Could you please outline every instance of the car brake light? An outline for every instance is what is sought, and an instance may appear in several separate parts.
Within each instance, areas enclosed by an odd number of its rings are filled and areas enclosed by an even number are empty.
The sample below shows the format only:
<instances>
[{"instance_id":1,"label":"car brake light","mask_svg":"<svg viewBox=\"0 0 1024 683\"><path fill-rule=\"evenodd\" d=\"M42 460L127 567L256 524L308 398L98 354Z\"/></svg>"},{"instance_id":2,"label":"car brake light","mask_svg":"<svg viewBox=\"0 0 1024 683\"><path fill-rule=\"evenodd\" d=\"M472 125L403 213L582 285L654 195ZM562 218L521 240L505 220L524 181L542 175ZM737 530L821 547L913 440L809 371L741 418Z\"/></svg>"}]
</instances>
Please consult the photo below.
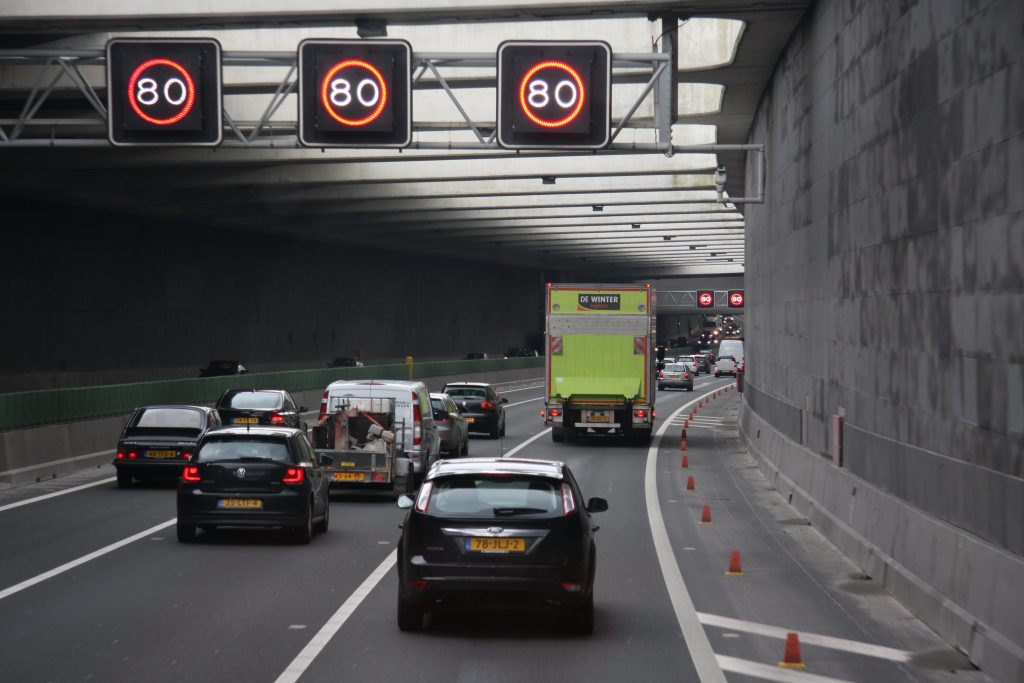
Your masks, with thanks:
<instances>
[{"instance_id":1,"label":"car brake light","mask_svg":"<svg viewBox=\"0 0 1024 683\"><path fill-rule=\"evenodd\" d=\"M117 459L123 459L125 458L125 454L122 452L118 452L117 455Z\"/></svg>"},{"instance_id":2,"label":"car brake light","mask_svg":"<svg viewBox=\"0 0 1024 683\"><path fill-rule=\"evenodd\" d=\"M413 439L413 445L421 445L422 441L422 429L421 422L422 418L419 398L415 392L412 392L413 416L414 420Z\"/></svg>"},{"instance_id":3,"label":"car brake light","mask_svg":"<svg viewBox=\"0 0 1024 683\"><path fill-rule=\"evenodd\" d=\"M416 512L424 513L426 512L430 497L432 488L432 482L426 482L421 487L416 501L415 508Z\"/></svg>"},{"instance_id":4,"label":"car brake light","mask_svg":"<svg viewBox=\"0 0 1024 683\"><path fill-rule=\"evenodd\" d=\"M273 414L270 419L270 423L275 425L284 424L285 420L284 416L279 414Z\"/></svg>"},{"instance_id":5,"label":"car brake light","mask_svg":"<svg viewBox=\"0 0 1024 683\"><path fill-rule=\"evenodd\" d=\"M571 487L566 483L562 483L562 493L563 511L565 516L569 516L576 513L576 506Z\"/></svg>"},{"instance_id":6,"label":"car brake light","mask_svg":"<svg viewBox=\"0 0 1024 683\"><path fill-rule=\"evenodd\" d=\"M658 376L659 379L663 379L664 377L664 371L659 371Z\"/></svg>"},{"instance_id":7,"label":"car brake light","mask_svg":"<svg viewBox=\"0 0 1024 683\"><path fill-rule=\"evenodd\" d=\"M305 480L304 469L300 467L288 467L284 476L282 479L282 483L289 484L300 484Z\"/></svg>"},{"instance_id":8,"label":"car brake light","mask_svg":"<svg viewBox=\"0 0 1024 683\"><path fill-rule=\"evenodd\" d=\"M185 460L189 461L193 458L192 453L183 453L183 456Z\"/></svg>"},{"instance_id":9,"label":"car brake light","mask_svg":"<svg viewBox=\"0 0 1024 683\"><path fill-rule=\"evenodd\" d=\"M323 394L319 413L319 417L321 421L325 418L329 396L329 390L326 390Z\"/></svg>"},{"instance_id":10,"label":"car brake light","mask_svg":"<svg viewBox=\"0 0 1024 683\"><path fill-rule=\"evenodd\" d=\"M577 582L561 582L561 586L565 592L574 593L582 592L583 588L582 584Z\"/></svg>"},{"instance_id":11,"label":"car brake light","mask_svg":"<svg viewBox=\"0 0 1024 683\"><path fill-rule=\"evenodd\" d=\"M130 458L128 459L135 459L137 458L137 454L134 452L130 452L128 457Z\"/></svg>"},{"instance_id":12,"label":"car brake light","mask_svg":"<svg viewBox=\"0 0 1024 683\"><path fill-rule=\"evenodd\" d=\"M481 410L491 411L495 409L496 404L492 401L486 399L481 402L480 406Z\"/></svg>"},{"instance_id":13,"label":"car brake light","mask_svg":"<svg viewBox=\"0 0 1024 683\"><path fill-rule=\"evenodd\" d=\"M182 482L199 483L201 479L198 466L194 466L190 465L185 467L182 474Z\"/></svg>"},{"instance_id":14,"label":"car brake light","mask_svg":"<svg viewBox=\"0 0 1024 683\"><path fill-rule=\"evenodd\" d=\"M411 580L407 582L408 587L413 590L418 591L424 590L428 584L428 580Z\"/></svg>"},{"instance_id":15,"label":"car brake light","mask_svg":"<svg viewBox=\"0 0 1024 683\"><path fill-rule=\"evenodd\" d=\"M689 379L690 377L690 376L689 372L684 372L684 379Z\"/></svg>"}]
</instances>

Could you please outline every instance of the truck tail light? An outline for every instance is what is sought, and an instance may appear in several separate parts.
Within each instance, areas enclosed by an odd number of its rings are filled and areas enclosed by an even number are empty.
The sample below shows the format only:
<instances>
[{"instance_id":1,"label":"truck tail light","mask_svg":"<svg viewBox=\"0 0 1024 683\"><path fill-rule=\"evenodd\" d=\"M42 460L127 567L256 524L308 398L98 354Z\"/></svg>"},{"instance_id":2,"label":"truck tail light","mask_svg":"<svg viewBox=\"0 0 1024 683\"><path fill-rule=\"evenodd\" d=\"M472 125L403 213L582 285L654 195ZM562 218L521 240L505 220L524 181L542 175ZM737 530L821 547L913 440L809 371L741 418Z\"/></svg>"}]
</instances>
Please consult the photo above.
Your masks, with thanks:
<instances>
[{"instance_id":1,"label":"truck tail light","mask_svg":"<svg viewBox=\"0 0 1024 683\"><path fill-rule=\"evenodd\" d=\"M300 467L288 467L282 480L282 483L287 484L300 484L305 480L304 469Z\"/></svg>"},{"instance_id":2,"label":"truck tail light","mask_svg":"<svg viewBox=\"0 0 1024 683\"><path fill-rule=\"evenodd\" d=\"M648 413L645 409L637 409L635 410L634 411L634 416L641 419L646 418Z\"/></svg>"},{"instance_id":3,"label":"truck tail light","mask_svg":"<svg viewBox=\"0 0 1024 683\"><path fill-rule=\"evenodd\" d=\"M199 483L201 479L198 466L189 465L183 469L182 478L182 482L195 483Z\"/></svg>"}]
</instances>

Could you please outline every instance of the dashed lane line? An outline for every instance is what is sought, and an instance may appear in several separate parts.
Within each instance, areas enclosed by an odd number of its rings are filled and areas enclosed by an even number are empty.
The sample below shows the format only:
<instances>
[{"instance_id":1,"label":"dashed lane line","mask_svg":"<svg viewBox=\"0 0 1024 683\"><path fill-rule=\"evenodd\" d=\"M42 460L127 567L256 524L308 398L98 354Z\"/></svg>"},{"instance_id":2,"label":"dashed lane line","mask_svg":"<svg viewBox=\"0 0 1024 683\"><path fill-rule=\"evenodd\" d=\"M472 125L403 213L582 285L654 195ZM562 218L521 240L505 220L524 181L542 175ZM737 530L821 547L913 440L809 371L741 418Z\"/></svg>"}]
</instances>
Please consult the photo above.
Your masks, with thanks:
<instances>
[{"instance_id":1,"label":"dashed lane line","mask_svg":"<svg viewBox=\"0 0 1024 683\"><path fill-rule=\"evenodd\" d=\"M507 458L512 456L536 440L551 432L550 427L533 436L507 452L501 457Z\"/></svg>"},{"instance_id":2,"label":"dashed lane line","mask_svg":"<svg viewBox=\"0 0 1024 683\"><path fill-rule=\"evenodd\" d=\"M110 477L93 482L51 493L0 506L0 512L49 499L85 489L113 482L116 480L116 477Z\"/></svg>"}]
</instances>

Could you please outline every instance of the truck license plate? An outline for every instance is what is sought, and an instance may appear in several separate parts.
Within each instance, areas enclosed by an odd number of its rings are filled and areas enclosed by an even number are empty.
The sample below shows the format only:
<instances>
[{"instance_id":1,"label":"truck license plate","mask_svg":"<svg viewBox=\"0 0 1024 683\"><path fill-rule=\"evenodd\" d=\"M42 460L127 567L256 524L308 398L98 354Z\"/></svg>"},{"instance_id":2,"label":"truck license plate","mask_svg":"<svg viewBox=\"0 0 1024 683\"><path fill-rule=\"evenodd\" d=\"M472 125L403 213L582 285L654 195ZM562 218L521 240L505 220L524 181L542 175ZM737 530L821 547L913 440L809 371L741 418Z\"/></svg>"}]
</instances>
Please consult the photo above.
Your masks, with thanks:
<instances>
[{"instance_id":1,"label":"truck license plate","mask_svg":"<svg viewBox=\"0 0 1024 683\"><path fill-rule=\"evenodd\" d=\"M585 418L585 421L591 423L611 423L611 414L607 411L588 411Z\"/></svg>"}]
</instances>

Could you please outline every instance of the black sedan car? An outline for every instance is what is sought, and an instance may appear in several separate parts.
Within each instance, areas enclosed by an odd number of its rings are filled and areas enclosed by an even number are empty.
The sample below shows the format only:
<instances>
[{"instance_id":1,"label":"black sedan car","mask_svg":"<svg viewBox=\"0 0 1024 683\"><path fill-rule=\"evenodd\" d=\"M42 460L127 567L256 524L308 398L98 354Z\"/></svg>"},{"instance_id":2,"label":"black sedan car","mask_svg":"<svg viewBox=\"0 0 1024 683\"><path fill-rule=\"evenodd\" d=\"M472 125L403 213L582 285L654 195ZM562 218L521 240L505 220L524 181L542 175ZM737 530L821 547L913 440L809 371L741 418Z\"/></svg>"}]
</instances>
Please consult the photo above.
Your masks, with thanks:
<instances>
[{"instance_id":1,"label":"black sedan car","mask_svg":"<svg viewBox=\"0 0 1024 683\"><path fill-rule=\"evenodd\" d=\"M565 613L575 631L590 633L593 628L593 595L596 566L596 546L591 514L607 510L607 500L593 497L584 505L580 489L568 467L560 462L521 459L465 458L439 461L430 470L414 501L409 495L399 498L398 507L408 510L398 548L398 625L401 630L421 630L425 613L449 604L529 606L559 609Z\"/></svg>"},{"instance_id":2,"label":"black sedan car","mask_svg":"<svg viewBox=\"0 0 1024 683\"><path fill-rule=\"evenodd\" d=\"M224 392L217 402L216 407L222 421L226 425L257 425L284 426L302 429L306 428L301 419L301 413L308 409L303 406L298 406L287 391L262 389L231 389Z\"/></svg>"},{"instance_id":3,"label":"black sedan car","mask_svg":"<svg viewBox=\"0 0 1024 683\"><path fill-rule=\"evenodd\" d=\"M192 461L183 469L177 492L177 535L180 542L189 542L195 539L198 529L211 530L217 527L282 527L293 531L296 542L309 543L315 530L324 532L328 529L330 511L329 484L321 469L334 463L331 457L316 454L305 434L297 429L258 427L232 427L210 432L201 441Z\"/></svg>"},{"instance_id":4,"label":"black sedan car","mask_svg":"<svg viewBox=\"0 0 1024 683\"><path fill-rule=\"evenodd\" d=\"M211 429L222 425L217 412L211 408L201 406L181 405L156 405L137 408L129 418L119 438L113 464L116 469L118 487L129 487L134 479L177 478L193 453L201 436Z\"/></svg>"},{"instance_id":5,"label":"black sedan car","mask_svg":"<svg viewBox=\"0 0 1024 683\"><path fill-rule=\"evenodd\" d=\"M504 406L509 400L498 396L497 392L491 384L472 382L456 382L446 384L441 392L450 395L457 405L462 416L466 419L470 432L484 431L492 438L498 438L505 435L506 420Z\"/></svg>"}]
</instances>

